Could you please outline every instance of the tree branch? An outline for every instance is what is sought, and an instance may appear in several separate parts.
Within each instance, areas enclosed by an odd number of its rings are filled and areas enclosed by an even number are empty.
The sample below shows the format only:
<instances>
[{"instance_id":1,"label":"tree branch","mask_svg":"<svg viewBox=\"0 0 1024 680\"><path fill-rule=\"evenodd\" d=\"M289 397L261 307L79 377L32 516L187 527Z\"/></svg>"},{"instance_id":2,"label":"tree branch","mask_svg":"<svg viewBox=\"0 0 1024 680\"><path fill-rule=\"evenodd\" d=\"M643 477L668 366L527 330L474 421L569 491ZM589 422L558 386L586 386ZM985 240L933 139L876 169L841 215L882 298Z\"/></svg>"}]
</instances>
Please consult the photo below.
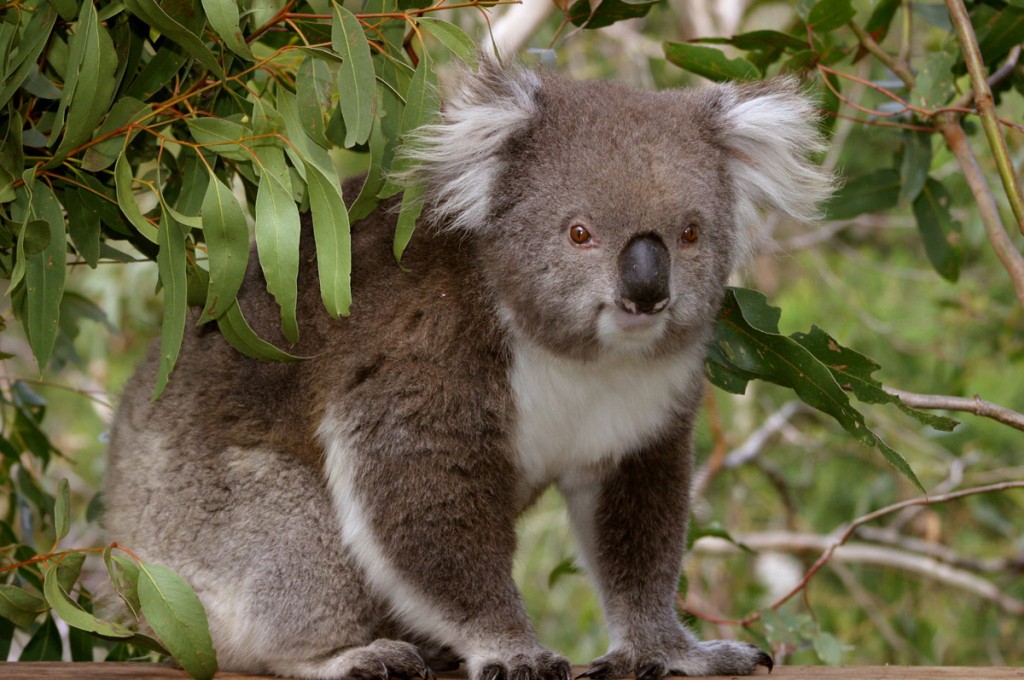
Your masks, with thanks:
<instances>
[{"instance_id":1,"label":"tree branch","mask_svg":"<svg viewBox=\"0 0 1024 680\"><path fill-rule=\"evenodd\" d=\"M984 400L977 395L972 398L938 395L919 394L891 388L885 387L886 392L897 397L905 404L913 408L924 409L938 409L971 413L975 415L992 419L1020 430L1024 431L1024 415L1012 410Z\"/></svg>"},{"instance_id":2,"label":"tree branch","mask_svg":"<svg viewBox=\"0 0 1024 680\"><path fill-rule=\"evenodd\" d=\"M1006 143L998 124L993 96L988 83L984 62L963 0L946 0L946 4L961 47L974 92L974 98L982 124L996 163L997 168L1020 231L1024 235L1024 197L1016 180L1016 176Z\"/></svg>"},{"instance_id":3,"label":"tree branch","mask_svg":"<svg viewBox=\"0 0 1024 680\"><path fill-rule=\"evenodd\" d=\"M935 116L935 123L957 160L962 173L976 201L988 239L1000 260L1009 274L1019 300L1024 306L1024 258L1015 248L1004 228L996 202L987 181L982 172L957 115L952 112L944 112Z\"/></svg>"},{"instance_id":4,"label":"tree branch","mask_svg":"<svg viewBox=\"0 0 1024 680\"><path fill-rule=\"evenodd\" d=\"M960 589L996 604L1006 612L1015 615L1024 615L1024 602L1006 594L990 581L966 570L946 563L937 558L893 547L873 545L859 542L842 545L836 544L832 536L780 531L743 535L733 535L736 541L756 551L808 552L825 551L829 560L844 563L864 563L896 568L918 574L948 586ZM704 553L719 554L731 553L738 549L727 541L709 537L698 539L693 550ZM806 574L800 584L792 591L770 607L776 608L805 586L808 579Z\"/></svg>"},{"instance_id":5,"label":"tree branch","mask_svg":"<svg viewBox=\"0 0 1024 680\"><path fill-rule=\"evenodd\" d=\"M825 537L815 536L803 539L808 543L805 549L812 550L823 549L822 554L808 570L798 584L768 607L773 610L777 609L806 588L811 579L824 565L828 563L862 525L910 507L935 505L974 495L1024 488L1024 479L976 487L942 495L918 497L889 505L859 517ZM944 578L982 597L998 603L1017 615L1024 615L1024 602L1007 597L991 583L972 574L956 569L924 556L910 556L915 559L900 561L907 568L915 567L915 572L939 574L936 578ZM748 626L761 618L761 612L755 612L742 619L731 622L736 625ZM753 536L740 537L736 539L753 548L765 548L764 544L757 546ZM872 549L876 560L881 560L884 548L876 546L864 546ZM843 551L847 555L851 554L849 548ZM898 558L891 558L894 565ZM790 538L798 534L789 534Z\"/></svg>"}]
</instances>

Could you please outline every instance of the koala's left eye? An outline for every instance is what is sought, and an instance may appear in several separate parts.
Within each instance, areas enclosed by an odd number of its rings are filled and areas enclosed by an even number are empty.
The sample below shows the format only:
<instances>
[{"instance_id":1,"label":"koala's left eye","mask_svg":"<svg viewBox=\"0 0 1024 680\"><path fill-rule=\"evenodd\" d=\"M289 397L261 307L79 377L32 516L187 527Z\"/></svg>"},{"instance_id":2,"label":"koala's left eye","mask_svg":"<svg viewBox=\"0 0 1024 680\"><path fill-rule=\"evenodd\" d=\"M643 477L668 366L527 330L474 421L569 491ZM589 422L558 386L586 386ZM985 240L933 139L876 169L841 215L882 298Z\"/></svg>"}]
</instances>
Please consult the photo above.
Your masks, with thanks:
<instances>
[{"instance_id":1,"label":"koala's left eye","mask_svg":"<svg viewBox=\"0 0 1024 680\"><path fill-rule=\"evenodd\" d=\"M679 239L679 243L680 247L689 247L695 245L699 238L699 227L695 224L691 223L686 226L681 233Z\"/></svg>"},{"instance_id":2,"label":"koala's left eye","mask_svg":"<svg viewBox=\"0 0 1024 680\"><path fill-rule=\"evenodd\" d=\"M579 224L576 224L570 227L569 234L571 241L577 245L588 245L592 243L593 238L589 231L583 226Z\"/></svg>"}]
</instances>

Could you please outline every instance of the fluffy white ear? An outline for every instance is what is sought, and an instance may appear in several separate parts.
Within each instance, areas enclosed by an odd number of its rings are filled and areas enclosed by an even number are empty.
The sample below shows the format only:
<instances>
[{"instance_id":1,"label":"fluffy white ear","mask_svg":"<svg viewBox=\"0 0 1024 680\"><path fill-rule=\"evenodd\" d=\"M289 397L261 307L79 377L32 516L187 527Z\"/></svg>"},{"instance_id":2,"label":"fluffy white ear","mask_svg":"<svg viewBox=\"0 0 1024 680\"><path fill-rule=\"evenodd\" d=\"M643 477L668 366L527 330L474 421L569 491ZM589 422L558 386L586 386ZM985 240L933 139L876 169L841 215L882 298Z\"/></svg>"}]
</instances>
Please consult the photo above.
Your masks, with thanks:
<instances>
[{"instance_id":1,"label":"fluffy white ear","mask_svg":"<svg viewBox=\"0 0 1024 680\"><path fill-rule=\"evenodd\" d=\"M734 188L736 221L740 239L739 265L744 263L764 246L767 240L762 213L765 208L779 210L800 221L813 221L821 217L821 206L835 187L833 176L809 160L808 155L826 148L817 125L819 116L813 102L801 92L796 79L784 78L748 86L729 84L719 86L722 110L720 139L730 156L729 164Z\"/></svg>"},{"instance_id":2,"label":"fluffy white ear","mask_svg":"<svg viewBox=\"0 0 1024 680\"><path fill-rule=\"evenodd\" d=\"M442 115L439 123L421 127L411 135L403 154L418 165L412 172L418 179L425 180L429 186L427 201L431 209L431 217L437 226L449 230L476 230L486 226L492 207L492 194L507 162L503 156L504 147L511 137L526 128L538 109L537 96L542 82L535 73L519 67L503 67L482 54L479 71L462 70L454 73L443 93Z\"/></svg>"}]
</instances>

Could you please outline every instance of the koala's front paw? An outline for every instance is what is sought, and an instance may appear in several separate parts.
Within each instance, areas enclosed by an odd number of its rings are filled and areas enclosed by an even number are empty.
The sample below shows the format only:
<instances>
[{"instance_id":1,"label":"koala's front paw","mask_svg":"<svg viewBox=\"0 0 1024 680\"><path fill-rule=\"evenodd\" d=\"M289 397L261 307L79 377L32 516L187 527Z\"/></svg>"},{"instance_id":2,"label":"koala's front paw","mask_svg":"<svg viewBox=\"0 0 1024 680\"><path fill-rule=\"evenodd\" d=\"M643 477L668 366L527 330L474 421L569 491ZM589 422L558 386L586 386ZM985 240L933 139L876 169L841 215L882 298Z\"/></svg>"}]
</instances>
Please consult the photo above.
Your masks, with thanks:
<instances>
[{"instance_id":1,"label":"koala's front paw","mask_svg":"<svg viewBox=\"0 0 1024 680\"><path fill-rule=\"evenodd\" d=\"M470 664L470 680L571 680L571 665L566 658L554 652L541 648L528 653L494 654L483 655Z\"/></svg>"},{"instance_id":2,"label":"koala's front paw","mask_svg":"<svg viewBox=\"0 0 1024 680\"><path fill-rule=\"evenodd\" d=\"M420 655L415 647L407 642L384 639L378 639L369 645L348 650L333 660L335 667L332 671L338 676L353 680L435 680L435 674Z\"/></svg>"},{"instance_id":3,"label":"koala's front paw","mask_svg":"<svg viewBox=\"0 0 1024 680\"><path fill-rule=\"evenodd\" d=\"M725 640L699 641L693 640L683 644L681 649L672 649L659 652L641 653L634 650L616 650L592 662L591 666L577 677L592 680L608 680L634 675L639 680L660 680L666 676L751 675L759 665L772 670L773 662L771 656L752 644Z\"/></svg>"}]
</instances>

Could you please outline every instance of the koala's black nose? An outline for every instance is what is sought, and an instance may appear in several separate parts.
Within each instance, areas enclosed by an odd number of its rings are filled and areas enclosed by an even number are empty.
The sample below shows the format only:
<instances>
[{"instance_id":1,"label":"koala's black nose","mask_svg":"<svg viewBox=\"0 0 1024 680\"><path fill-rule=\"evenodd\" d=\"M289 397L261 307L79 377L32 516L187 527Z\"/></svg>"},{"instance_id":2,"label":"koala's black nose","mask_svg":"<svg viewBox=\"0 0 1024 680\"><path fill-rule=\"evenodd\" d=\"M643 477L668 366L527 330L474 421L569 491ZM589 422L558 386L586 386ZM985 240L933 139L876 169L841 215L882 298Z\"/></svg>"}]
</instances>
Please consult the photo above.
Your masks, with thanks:
<instances>
[{"instance_id":1,"label":"koala's black nose","mask_svg":"<svg viewBox=\"0 0 1024 680\"><path fill-rule=\"evenodd\" d=\"M625 310L634 314L652 314L660 312L666 307L670 297L669 286L671 259L668 249L658 235L648 234L634 237L621 252L618 259L620 303Z\"/></svg>"}]
</instances>

